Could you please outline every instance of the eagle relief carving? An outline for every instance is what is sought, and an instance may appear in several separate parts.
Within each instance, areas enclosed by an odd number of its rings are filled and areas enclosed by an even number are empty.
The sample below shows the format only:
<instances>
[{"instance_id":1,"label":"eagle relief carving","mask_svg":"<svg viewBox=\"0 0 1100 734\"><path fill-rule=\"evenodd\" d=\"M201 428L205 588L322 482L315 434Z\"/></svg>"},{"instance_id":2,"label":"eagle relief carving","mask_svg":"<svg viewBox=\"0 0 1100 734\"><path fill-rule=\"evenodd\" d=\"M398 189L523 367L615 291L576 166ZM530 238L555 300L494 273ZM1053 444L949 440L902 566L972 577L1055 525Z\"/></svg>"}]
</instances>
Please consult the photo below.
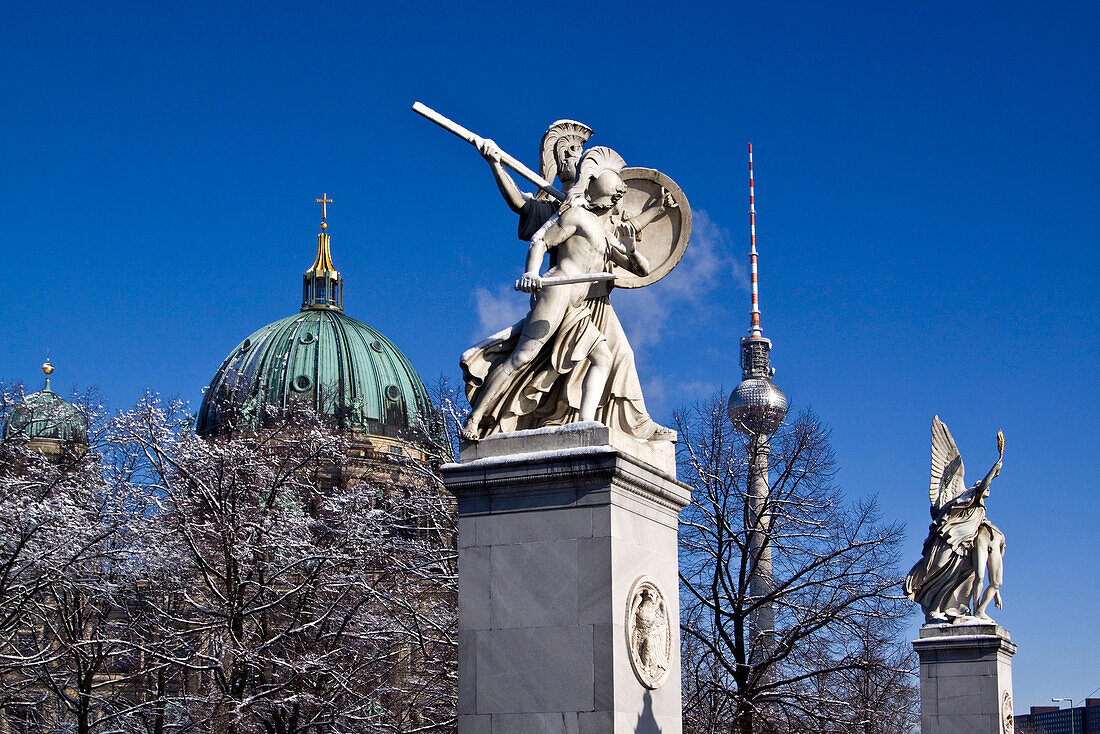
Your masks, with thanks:
<instances>
[{"instance_id":1,"label":"eagle relief carving","mask_svg":"<svg viewBox=\"0 0 1100 734\"><path fill-rule=\"evenodd\" d=\"M635 581L628 596L628 607L625 627L631 664L638 679L646 688L656 689L666 681L670 670L673 644L672 627L667 600L656 580L647 576L642 576Z\"/></svg>"}]
</instances>

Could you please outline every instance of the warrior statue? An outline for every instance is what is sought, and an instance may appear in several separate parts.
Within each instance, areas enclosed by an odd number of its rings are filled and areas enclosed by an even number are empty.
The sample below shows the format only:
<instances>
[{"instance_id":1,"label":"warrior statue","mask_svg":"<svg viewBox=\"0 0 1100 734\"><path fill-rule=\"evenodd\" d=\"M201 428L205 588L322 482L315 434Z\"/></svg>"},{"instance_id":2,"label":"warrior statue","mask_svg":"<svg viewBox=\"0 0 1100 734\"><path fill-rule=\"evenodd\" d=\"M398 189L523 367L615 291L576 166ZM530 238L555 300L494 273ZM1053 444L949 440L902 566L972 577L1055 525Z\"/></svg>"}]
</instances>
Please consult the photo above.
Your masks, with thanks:
<instances>
[{"instance_id":1,"label":"warrior statue","mask_svg":"<svg viewBox=\"0 0 1100 734\"><path fill-rule=\"evenodd\" d=\"M928 624L976 620L992 622L986 611L991 600L1001 607L1000 588L1002 584L1005 537L986 517L985 499L989 496L990 486L1002 467L1004 444L1003 434L998 432L999 457L985 478L967 490L963 478L964 468L959 451L946 425L935 415L932 425L932 456L930 490L932 522L923 550L923 557L908 574L904 586L907 597L921 605ZM981 589L988 569L988 587Z\"/></svg>"},{"instance_id":2,"label":"warrior statue","mask_svg":"<svg viewBox=\"0 0 1100 734\"><path fill-rule=\"evenodd\" d=\"M552 282L606 272L613 263L642 278L650 273L650 264L635 245L643 230L676 203L666 194L642 212L632 216L616 208L627 189L619 174L626 164L611 148L597 147L586 152L578 167L578 180L560 210L533 236L519 290L535 294L527 318L467 350L461 360L472 410L462 435L468 440L476 440L490 433L597 419L641 439L671 440L673 433L651 421L645 410L632 352L610 303L604 282ZM556 262L542 277L538 274L545 255L556 248Z\"/></svg>"},{"instance_id":3,"label":"warrior statue","mask_svg":"<svg viewBox=\"0 0 1100 734\"><path fill-rule=\"evenodd\" d=\"M501 194L511 209L519 215L518 235L521 240L530 241L536 232L558 211L561 200L545 189L541 189L534 195L520 191L512 177L506 172L502 163L502 152L492 140L475 137L475 145L489 163ZM592 130L581 123L570 120L558 120L550 126L544 135L540 147L540 176L551 183L556 176L562 184L562 194L568 195L577 177L577 166L581 158L583 145L592 134Z\"/></svg>"},{"instance_id":4,"label":"warrior statue","mask_svg":"<svg viewBox=\"0 0 1100 734\"><path fill-rule=\"evenodd\" d=\"M521 321L466 350L460 361L472 410L461 436L473 442L495 433L596 420L639 440L675 441L675 432L656 424L647 414L631 348L608 299L612 287L638 287L655 282L672 270L682 256L690 236L691 212L683 193L667 176L649 168L627 168L619 155L605 146L582 151L592 129L573 120L559 120L549 127L540 145L540 174L535 173L496 146L418 102L412 109L476 146L489 163L504 200L520 217L518 237L530 241L524 272L515 288L532 294L530 313ZM536 195L521 192L504 165L540 187ZM549 255L549 269L540 275L545 256ZM552 187L555 175L563 190Z\"/></svg>"}]
</instances>

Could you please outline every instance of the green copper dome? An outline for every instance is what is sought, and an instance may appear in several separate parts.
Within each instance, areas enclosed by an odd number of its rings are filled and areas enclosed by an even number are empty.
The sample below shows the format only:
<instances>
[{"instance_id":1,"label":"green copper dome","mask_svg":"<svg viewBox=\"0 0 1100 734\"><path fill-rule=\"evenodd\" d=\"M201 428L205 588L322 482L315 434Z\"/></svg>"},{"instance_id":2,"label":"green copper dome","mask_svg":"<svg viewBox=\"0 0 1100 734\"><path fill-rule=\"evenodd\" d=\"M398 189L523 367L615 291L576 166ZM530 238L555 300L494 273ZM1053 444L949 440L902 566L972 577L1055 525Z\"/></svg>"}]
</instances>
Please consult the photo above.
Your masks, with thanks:
<instances>
[{"instance_id":1,"label":"green copper dome","mask_svg":"<svg viewBox=\"0 0 1100 734\"><path fill-rule=\"evenodd\" d=\"M3 434L5 438L16 435L21 435L30 440L48 440L86 445L88 440L88 427L85 417L72 405L51 390L48 377L43 389L26 397L12 409L4 426Z\"/></svg>"},{"instance_id":2,"label":"green copper dome","mask_svg":"<svg viewBox=\"0 0 1100 734\"><path fill-rule=\"evenodd\" d=\"M297 403L309 405L324 414L335 417L342 429L376 435L398 436L434 414L427 390L409 361L391 341L371 327L344 314L342 306L343 280L331 263L326 225L322 223L315 263L303 276L303 303L301 312L263 327L241 342L222 363L205 393L198 415L197 432L207 436L228 432L234 428L256 428L271 409L277 414Z\"/></svg>"},{"instance_id":3,"label":"green copper dome","mask_svg":"<svg viewBox=\"0 0 1100 734\"><path fill-rule=\"evenodd\" d=\"M308 309L262 328L240 343L225 360L207 389L198 416L197 431L204 436L222 432L231 424L257 427L267 405L277 412L300 400L323 413L336 417L343 428L379 435L397 435L405 429L418 426L422 416L430 415L431 405L426 389L409 361L393 343L369 326L338 311L329 309Z\"/></svg>"}]
</instances>

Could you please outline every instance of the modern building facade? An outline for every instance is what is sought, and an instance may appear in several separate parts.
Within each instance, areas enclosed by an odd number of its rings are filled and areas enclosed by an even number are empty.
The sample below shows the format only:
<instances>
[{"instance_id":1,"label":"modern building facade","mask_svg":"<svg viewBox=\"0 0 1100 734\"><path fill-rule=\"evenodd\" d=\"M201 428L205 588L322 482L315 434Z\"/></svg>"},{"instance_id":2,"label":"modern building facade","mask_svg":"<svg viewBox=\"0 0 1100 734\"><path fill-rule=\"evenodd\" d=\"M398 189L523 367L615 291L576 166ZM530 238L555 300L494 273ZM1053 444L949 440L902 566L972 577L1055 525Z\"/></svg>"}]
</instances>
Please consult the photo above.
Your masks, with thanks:
<instances>
[{"instance_id":1,"label":"modern building facade","mask_svg":"<svg viewBox=\"0 0 1100 734\"><path fill-rule=\"evenodd\" d=\"M1100 698L1086 698L1082 705L1070 708L1063 708L1056 706L1033 706L1028 714L1014 716L1015 734L1100 734Z\"/></svg>"}]
</instances>

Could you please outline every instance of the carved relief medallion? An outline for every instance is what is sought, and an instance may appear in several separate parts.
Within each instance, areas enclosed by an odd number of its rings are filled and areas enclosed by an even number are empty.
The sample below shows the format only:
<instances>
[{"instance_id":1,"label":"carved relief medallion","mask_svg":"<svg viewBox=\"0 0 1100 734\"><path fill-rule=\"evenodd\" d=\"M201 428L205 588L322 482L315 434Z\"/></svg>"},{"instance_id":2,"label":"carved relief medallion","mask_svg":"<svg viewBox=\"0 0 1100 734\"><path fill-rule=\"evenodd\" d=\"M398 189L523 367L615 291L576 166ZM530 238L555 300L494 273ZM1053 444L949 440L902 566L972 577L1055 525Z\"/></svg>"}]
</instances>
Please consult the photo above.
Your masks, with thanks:
<instances>
[{"instance_id":1,"label":"carved relief medallion","mask_svg":"<svg viewBox=\"0 0 1100 734\"><path fill-rule=\"evenodd\" d=\"M656 580L648 576L641 576L634 583L628 595L627 615L625 620L626 640L631 664L638 679L646 688L656 689L666 681L670 671L673 654L673 629L667 599Z\"/></svg>"},{"instance_id":2,"label":"carved relief medallion","mask_svg":"<svg viewBox=\"0 0 1100 734\"><path fill-rule=\"evenodd\" d=\"M1013 734L1014 730L1013 705L1012 697L1010 691L1005 691L1003 695L1001 705L1002 727L1002 734Z\"/></svg>"}]
</instances>

